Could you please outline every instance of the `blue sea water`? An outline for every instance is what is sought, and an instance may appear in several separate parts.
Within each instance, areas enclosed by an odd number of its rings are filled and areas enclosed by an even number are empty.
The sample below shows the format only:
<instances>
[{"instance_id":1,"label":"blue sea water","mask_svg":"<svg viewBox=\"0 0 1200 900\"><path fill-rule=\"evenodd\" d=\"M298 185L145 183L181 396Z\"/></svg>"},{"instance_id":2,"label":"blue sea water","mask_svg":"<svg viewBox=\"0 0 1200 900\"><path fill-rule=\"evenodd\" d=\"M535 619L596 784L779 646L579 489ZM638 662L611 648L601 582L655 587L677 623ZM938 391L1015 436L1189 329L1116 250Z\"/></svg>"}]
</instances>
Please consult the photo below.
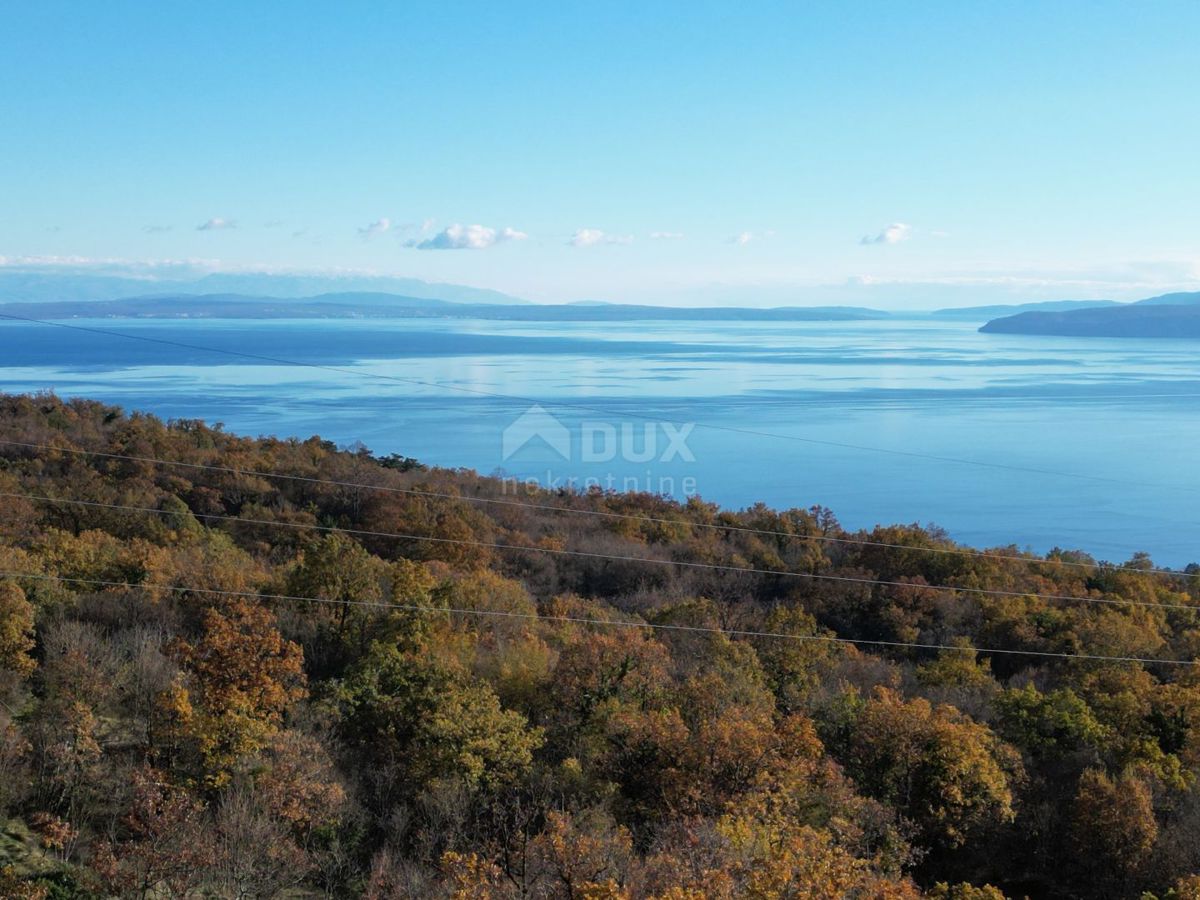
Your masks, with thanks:
<instances>
[{"instance_id":1,"label":"blue sea water","mask_svg":"<svg viewBox=\"0 0 1200 900\"><path fill-rule=\"evenodd\" d=\"M0 323L0 392L53 390L64 396L85 396L172 418L203 418L241 433L323 437L345 446L359 441L378 454L397 452L434 464L556 484L587 483L700 496L727 505L828 506L848 528L898 522L934 523L972 546L1074 547L1114 561L1144 550L1162 565L1200 561L1200 467L1200 343L1188 341L1057 338L978 334L977 324L929 320L771 323L740 322L516 323L463 319L398 320L71 320L71 325L152 338L154 342L43 325ZM319 366L239 358L238 352Z\"/></svg>"}]
</instances>

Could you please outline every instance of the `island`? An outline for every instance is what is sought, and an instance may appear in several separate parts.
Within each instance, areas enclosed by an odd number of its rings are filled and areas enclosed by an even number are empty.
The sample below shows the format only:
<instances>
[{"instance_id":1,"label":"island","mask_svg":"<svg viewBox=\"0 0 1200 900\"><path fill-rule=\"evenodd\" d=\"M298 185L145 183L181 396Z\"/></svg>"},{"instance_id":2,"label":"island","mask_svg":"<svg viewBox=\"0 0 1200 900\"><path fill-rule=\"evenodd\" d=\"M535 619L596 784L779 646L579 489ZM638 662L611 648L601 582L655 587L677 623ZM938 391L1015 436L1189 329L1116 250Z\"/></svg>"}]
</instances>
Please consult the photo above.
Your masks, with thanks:
<instances>
[{"instance_id":1,"label":"island","mask_svg":"<svg viewBox=\"0 0 1200 900\"><path fill-rule=\"evenodd\" d=\"M1199 339L1200 335L1200 292L1165 295L1125 305L1057 311L1043 311L1025 312L991 320L978 330L985 333L1085 337Z\"/></svg>"}]
</instances>

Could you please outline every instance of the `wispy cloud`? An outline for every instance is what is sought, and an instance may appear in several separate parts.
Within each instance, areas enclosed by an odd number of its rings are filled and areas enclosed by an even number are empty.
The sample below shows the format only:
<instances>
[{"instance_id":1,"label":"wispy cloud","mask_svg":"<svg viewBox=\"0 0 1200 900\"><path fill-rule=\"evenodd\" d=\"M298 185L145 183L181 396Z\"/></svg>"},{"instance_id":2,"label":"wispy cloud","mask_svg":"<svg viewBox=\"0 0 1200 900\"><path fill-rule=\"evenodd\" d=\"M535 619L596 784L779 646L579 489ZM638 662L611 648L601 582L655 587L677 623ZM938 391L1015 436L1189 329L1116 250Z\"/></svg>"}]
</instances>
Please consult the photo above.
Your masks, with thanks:
<instances>
[{"instance_id":1,"label":"wispy cloud","mask_svg":"<svg viewBox=\"0 0 1200 900\"><path fill-rule=\"evenodd\" d=\"M681 239L685 236L682 232L661 231L655 231L650 233L649 237L654 240L676 240Z\"/></svg>"},{"instance_id":2,"label":"wispy cloud","mask_svg":"<svg viewBox=\"0 0 1200 900\"><path fill-rule=\"evenodd\" d=\"M1045 288L1053 290L1095 289L1102 296L1111 295L1112 289L1146 291L1195 290L1200 286L1200 260L1163 260L1113 261L1078 267L993 269L989 268L905 277L861 275L853 276L848 282L857 285L890 285L901 284L957 286L987 286L1021 288Z\"/></svg>"},{"instance_id":3,"label":"wispy cloud","mask_svg":"<svg viewBox=\"0 0 1200 900\"><path fill-rule=\"evenodd\" d=\"M92 274L111 275L122 277L189 277L199 274L205 274L222 269L219 260L195 258L165 259L131 259L115 257L88 257L76 255L58 256L0 256L0 269L10 269L28 272L59 273L77 271L86 271Z\"/></svg>"},{"instance_id":4,"label":"wispy cloud","mask_svg":"<svg viewBox=\"0 0 1200 900\"><path fill-rule=\"evenodd\" d=\"M865 235L858 242L862 245L895 244L908 239L911 235L912 227L908 224L902 223L892 223L875 235Z\"/></svg>"},{"instance_id":5,"label":"wispy cloud","mask_svg":"<svg viewBox=\"0 0 1200 900\"><path fill-rule=\"evenodd\" d=\"M167 225L152 225L147 225L142 228L143 233L150 234L163 234L171 231L173 226Z\"/></svg>"},{"instance_id":6,"label":"wispy cloud","mask_svg":"<svg viewBox=\"0 0 1200 900\"><path fill-rule=\"evenodd\" d=\"M391 229L392 225L390 219L386 217L383 217L365 226L358 229L358 233L362 238L369 239L377 235L385 233Z\"/></svg>"},{"instance_id":7,"label":"wispy cloud","mask_svg":"<svg viewBox=\"0 0 1200 900\"><path fill-rule=\"evenodd\" d=\"M197 226L197 230L204 231L231 229L236 227L236 221L220 217L214 217Z\"/></svg>"},{"instance_id":8,"label":"wispy cloud","mask_svg":"<svg viewBox=\"0 0 1200 900\"><path fill-rule=\"evenodd\" d=\"M393 224L391 230L398 238L403 239L415 233L422 236L428 235L434 228L436 221L431 218L427 218L420 222L406 222ZM413 238L408 240L408 246L414 246L421 238Z\"/></svg>"},{"instance_id":9,"label":"wispy cloud","mask_svg":"<svg viewBox=\"0 0 1200 900\"><path fill-rule=\"evenodd\" d=\"M765 230L763 231L743 231L727 239L727 243L739 246L745 246L753 242L759 241L774 236L775 230Z\"/></svg>"},{"instance_id":10,"label":"wispy cloud","mask_svg":"<svg viewBox=\"0 0 1200 900\"><path fill-rule=\"evenodd\" d=\"M448 250L461 249L476 250L489 248L501 242L523 240L529 236L524 232L508 227L499 230L477 224L464 225L456 223L447 227L433 236L423 240L410 240L405 244L420 250Z\"/></svg>"},{"instance_id":11,"label":"wispy cloud","mask_svg":"<svg viewBox=\"0 0 1200 900\"><path fill-rule=\"evenodd\" d=\"M629 235L616 235L607 233L599 229L589 228L581 228L575 232L568 242L572 246L579 248L588 247L604 244L613 245L627 245L633 243L633 237Z\"/></svg>"},{"instance_id":12,"label":"wispy cloud","mask_svg":"<svg viewBox=\"0 0 1200 900\"><path fill-rule=\"evenodd\" d=\"M285 224L283 220L277 219L273 219L264 223L264 228L277 228L282 226Z\"/></svg>"}]
</instances>

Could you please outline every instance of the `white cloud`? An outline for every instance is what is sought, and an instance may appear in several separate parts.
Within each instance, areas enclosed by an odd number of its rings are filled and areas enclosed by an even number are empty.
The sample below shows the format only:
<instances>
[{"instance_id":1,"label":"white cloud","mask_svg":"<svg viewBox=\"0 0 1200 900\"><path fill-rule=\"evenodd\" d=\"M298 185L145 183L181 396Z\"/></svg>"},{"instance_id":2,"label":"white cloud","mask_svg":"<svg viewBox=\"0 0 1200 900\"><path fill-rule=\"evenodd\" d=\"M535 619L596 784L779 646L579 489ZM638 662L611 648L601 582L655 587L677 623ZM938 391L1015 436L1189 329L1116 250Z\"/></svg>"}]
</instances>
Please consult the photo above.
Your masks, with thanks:
<instances>
[{"instance_id":1,"label":"white cloud","mask_svg":"<svg viewBox=\"0 0 1200 900\"><path fill-rule=\"evenodd\" d=\"M169 232L172 230L172 226L168 225L147 225L143 227L142 231L147 234L161 234Z\"/></svg>"},{"instance_id":2,"label":"white cloud","mask_svg":"<svg viewBox=\"0 0 1200 900\"><path fill-rule=\"evenodd\" d=\"M727 240L730 243L739 246L744 246L750 243L756 239L756 235L749 231L744 231Z\"/></svg>"},{"instance_id":3,"label":"white cloud","mask_svg":"<svg viewBox=\"0 0 1200 900\"><path fill-rule=\"evenodd\" d=\"M391 227L391 220L385 216L363 227L358 229L359 235L365 239L369 239L374 236L387 232Z\"/></svg>"},{"instance_id":4,"label":"white cloud","mask_svg":"<svg viewBox=\"0 0 1200 900\"><path fill-rule=\"evenodd\" d=\"M913 229L910 225L903 223L892 223L877 234L873 236L868 235L861 238L859 243L863 245L888 244L896 244L909 238Z\"/></svg>"},{"instance_id":5,"label":"white cloud","mask_svg":"<svg viewBox=\"0 0 1200 900\"><path fill-rule=\"evenodd\" d=\"M219 217L214 217L197 226L197 230L203 231L231 229L236 227L236 222L232 220Z\"/></svg>"},{"instance_id":6,"label":"white cloud","mask_svg":"<svg viewBox=\"0 0 1200 900\"><path fill-rule=\"evenodd\" d=\"M633 237L629 235L617 235L609 234L601 230L592 228L582 228L577 230L568 242L572 246L579 248L594 246L603 244L614 245L627 245L633 243Z\"/></svg>"},{"instance_id":7,"label":"white cloud","mask_svg":"<svg viewBox=\"0 0 1200 900\"><path fill-rule=\"evenodd\" d=\"M684 238L684 234L679 232L661 231L650 232L649 238L656 240L676 240Z\"/></svg>"},{"instance_id":8,"label":"white cloud","mask_svg":"<svg viewBox=\"0 0 1200 900\"><path fill-rule=\"evenodd\" d=\"M604 238L604 233L597 229L584 228L576 231L569 242L572 246L579 247L591 246L600 243Z\"/></svg>"},{"instance_id":9,"label":"white cloud","mask_svg":"<svg viewBox=\"0 0 1200 900\"><path fill-rule=\"evenodd\" d=\"M529 236L523 232L509 227L498 230L477 224L465 225L455 223L449 226L431 237L421 241L411 240L406 245L420 250L485 249L501 242L523 240Z\"/></svg>"}]
</instances>

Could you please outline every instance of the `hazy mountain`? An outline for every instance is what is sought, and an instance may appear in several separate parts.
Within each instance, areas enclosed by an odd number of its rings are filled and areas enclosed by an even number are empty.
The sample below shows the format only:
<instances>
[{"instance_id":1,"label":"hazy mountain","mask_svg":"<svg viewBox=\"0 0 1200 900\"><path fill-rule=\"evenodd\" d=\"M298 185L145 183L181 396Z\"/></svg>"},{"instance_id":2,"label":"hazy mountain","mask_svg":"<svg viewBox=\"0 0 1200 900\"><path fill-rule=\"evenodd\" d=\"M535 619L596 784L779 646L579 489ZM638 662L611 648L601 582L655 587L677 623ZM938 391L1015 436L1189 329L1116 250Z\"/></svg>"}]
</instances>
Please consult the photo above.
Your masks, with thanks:
<instances>
[{"instance_id":1,"label":"hazy mountain","mask_svg":"<svg viewBox=\"0 0 1200 900\"><path fill-rule=\"evenodd\" d=\"M205 276L196 283L202 292L231 292L289 298L310 297L314 295L356 293L366 292L459 303L515 305L529 302L494 290L444 283L428 282L418 279L387 276L331 276L221 273Z\"/></svg>"},{"instance_id":2,"label":"hazy mountain","mask_svg":"<svg viewBox=\"0 0 1200 900\"><path fill-rule=\"evenodd\" d=\"M293 298L266 297L232 294L158 294L112 300L72 301L33 303L8 303L0 305L0 313L40 319L95 318L224 318L237 319L407 317L438 314L434 310L459 306L445 301L376 293L361 292L319 295L315 297Z\"/></svg>"},{"instance_id":3,"label":"hazy mountain","mask_svg":"<svg viewBox=\"0 0 1200 900\"><path fill-rule=\"evenodd\" d=\"M258 304L285 304L293 306L321 304L352 308L380 306L419 307L437 308L457 305L447 301L388 293L359 291L355 292L325 293L313 296L298 297L266 296L229 293L193 294L163 293L124 298L111 302L142 305L147 309L180 305L196 306L211 303L224 302L242 304L249 307Z\"/></svg>"},{"instance_id":4,"label":"hazy mountain","mask_svg":"<svg viewBox=\"0 0 1200 900\"><path fill-rule=\"evenodd\" d=\"M1157 296L1138 301L1136 305L1164 305L1181 306L1200 305L1200 292L1177 292Z\"/></svg>"},{"instance_id":5,"label":"hazy mountain","mask_svg":"<svg viewBox=\"0 0 1200 900\"><path fill-rule=\"evenodd\" d=\"M1028 312L989 321L978 330L987 333L1107 337L1200 338L1200 302L1192 300L1190 305L1158 305L1148 302L1097 309L1086 309L1062 312Z\"/></svg>"},{"instance_id":6,"label":"hazy mountain","mask_svg":"<svg viewBox=\"0 0 1200 900\"><path fill-rule=\"evenodd\" d=\"M889 313L864 308L842 307L785 307L772 309L727 307L686 308L611 304L519 305L472 304L374 292L343 292L296 298L255 296L231 293L189 294L154 294L111 300L75 301L3 304L0 313L37 318L225 318L248 319L304 318L465 318L518 321L620 321L643 320L712 321L839 321L887 318Z\"/></svg>"},{"instance_id":7,"label":"hazy mountain","mask_svg":"<svg viewBox=\"0 0 1200 900\"><path fill-rule=\"evenodd\" d=\"M533 321L840 321L889 318L890 314L883 311L858 307L706 307L698 308L619 304L602 304L531 305L515 307L474 307L458 306L445 308L439 313L451 316L468 315L479 318Z\"/></svg>"},{"instance_id":8,"label":"hazy mountain","mask_svg":"<svg viewBox=\"0 0 1200 900\"><path fill-rule=\"evenodd\" d=\"M1005 304L939 309L931 313L932 317L962 320L974 320L985 321L1002 316L1008 316L1026 312L1059 312L1079 309L1112 307L1122 305L1116 301L1108 300L1065 300L1055 301L1033 302L1009 305Z\"/></svg>"},{"instance_id":9,"label":"hazy mountain","mask_svg":"<svg viewBox=\"0 0 1200 900\"><path fill-rule=\"evenodd\" d=\"M452 284L427 282L417 279L386 276L277 274L265 273L217 273L194 277L153 276L135 277L130 275L82 273L77 270L18 270L0 269L0 302L43 302L116 300L149 295L242 295L286 299L305 298L323 294L373 293L458 303L519 305L529 302L497 291Z\"/></svg>"}]
</instances>

